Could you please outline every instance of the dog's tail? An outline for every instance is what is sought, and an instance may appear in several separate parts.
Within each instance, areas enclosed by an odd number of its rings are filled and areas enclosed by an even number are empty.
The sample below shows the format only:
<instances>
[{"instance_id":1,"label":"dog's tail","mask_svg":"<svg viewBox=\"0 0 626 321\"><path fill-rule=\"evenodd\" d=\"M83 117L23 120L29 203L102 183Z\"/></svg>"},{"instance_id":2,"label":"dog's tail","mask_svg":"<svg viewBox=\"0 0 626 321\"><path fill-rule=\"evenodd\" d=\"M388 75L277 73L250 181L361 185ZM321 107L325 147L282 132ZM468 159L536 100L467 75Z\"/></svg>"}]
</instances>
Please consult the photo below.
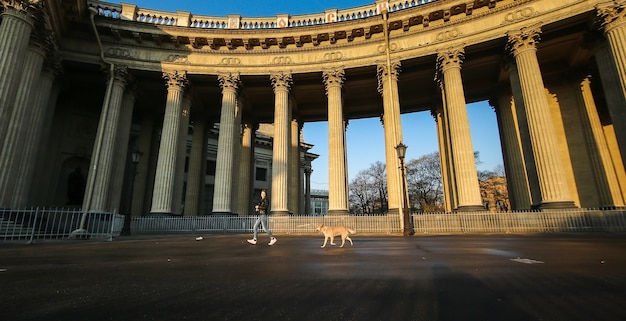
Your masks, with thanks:
<instances>
[{"instance_id":1,"label":"dog's tail","mask_svg":"<svg viewBox=\"0 0 626 321\"><path fill-rule=\"evenodd\" d=\"M356 234L356 230L354 229L352 229L348 228L349 233L352 234Z\"/></svg>"}]
</instances>

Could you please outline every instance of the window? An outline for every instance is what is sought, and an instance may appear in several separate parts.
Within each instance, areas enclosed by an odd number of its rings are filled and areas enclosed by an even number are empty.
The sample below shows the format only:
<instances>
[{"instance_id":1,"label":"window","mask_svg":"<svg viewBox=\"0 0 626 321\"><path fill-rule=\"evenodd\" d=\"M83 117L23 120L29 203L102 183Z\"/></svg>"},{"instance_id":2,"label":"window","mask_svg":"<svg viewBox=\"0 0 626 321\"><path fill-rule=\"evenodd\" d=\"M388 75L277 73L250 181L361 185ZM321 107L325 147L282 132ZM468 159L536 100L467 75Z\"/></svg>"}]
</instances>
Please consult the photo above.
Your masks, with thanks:
<instances>
[{"instance_id":1,"label":"window","mask_svg":"<svg viewBox=\"0 0 626 321\"><path fill-rule=\"evenodd\" d=\"M266 168L256 167L256 172L255 179L258 181L267 181L267 170Z\"/></svg>"}]
</instances>

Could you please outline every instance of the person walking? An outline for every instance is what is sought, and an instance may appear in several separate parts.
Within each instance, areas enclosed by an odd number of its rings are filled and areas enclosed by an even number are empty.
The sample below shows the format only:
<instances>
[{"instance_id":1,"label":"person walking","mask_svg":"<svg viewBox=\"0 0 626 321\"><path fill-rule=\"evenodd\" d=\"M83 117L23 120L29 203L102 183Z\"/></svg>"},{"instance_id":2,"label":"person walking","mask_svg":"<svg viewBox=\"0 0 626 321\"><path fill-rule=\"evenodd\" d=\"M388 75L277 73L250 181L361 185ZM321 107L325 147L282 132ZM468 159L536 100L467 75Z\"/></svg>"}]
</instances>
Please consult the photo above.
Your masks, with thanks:
<instances>
[{"instance_id":1,"label":"person walking","mask_svg":"<svg viewBox=\"0 0 626 321\"><path fill-rule=\"evenodd\" d=\"M261 199L258 204L255 205L255 210L257 215L259 215L256 221L253 228L253 238L246 241L249 243L255 245L257 244L257 239L259 228L259 226L262 226L263 230L267 233L270 238L268 245L274 245L277 240L272 234L271 230L269 229L268 222L269 198L267 195L267 190L263 189L260 194L261 195Z\"/></svg>"}]
</instances>

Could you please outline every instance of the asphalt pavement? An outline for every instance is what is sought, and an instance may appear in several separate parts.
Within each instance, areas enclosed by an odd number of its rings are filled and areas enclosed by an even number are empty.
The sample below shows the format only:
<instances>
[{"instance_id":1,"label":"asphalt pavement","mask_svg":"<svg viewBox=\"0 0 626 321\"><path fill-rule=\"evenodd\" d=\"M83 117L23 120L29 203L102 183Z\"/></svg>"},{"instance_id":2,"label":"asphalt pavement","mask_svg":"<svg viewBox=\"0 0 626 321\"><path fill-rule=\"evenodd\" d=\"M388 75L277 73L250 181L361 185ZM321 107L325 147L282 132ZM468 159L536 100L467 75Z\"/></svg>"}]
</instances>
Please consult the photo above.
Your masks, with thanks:
<instances>
[{"instance_id":1,"label":"asphalt pavement","mask_svg":"<svg viewBox=\"0 0 626 321\"><path fill-rule=\"evenodd\" d=\"M340 239L336 238L337 245L320 248L323 242L322 235L276 235L278 242L269 247L266 234L261 234L257 246L244 241L251 235L185 235L120 237L110 242L102 240L67 240L32 244L0 243L0 321L38 320L403 320L457 321L462 320L520 321L525 320L626 320L626 234L481 235L459 236L390 236L352 235L354 246L338 247Z\"/></svg>"}]
</instances>

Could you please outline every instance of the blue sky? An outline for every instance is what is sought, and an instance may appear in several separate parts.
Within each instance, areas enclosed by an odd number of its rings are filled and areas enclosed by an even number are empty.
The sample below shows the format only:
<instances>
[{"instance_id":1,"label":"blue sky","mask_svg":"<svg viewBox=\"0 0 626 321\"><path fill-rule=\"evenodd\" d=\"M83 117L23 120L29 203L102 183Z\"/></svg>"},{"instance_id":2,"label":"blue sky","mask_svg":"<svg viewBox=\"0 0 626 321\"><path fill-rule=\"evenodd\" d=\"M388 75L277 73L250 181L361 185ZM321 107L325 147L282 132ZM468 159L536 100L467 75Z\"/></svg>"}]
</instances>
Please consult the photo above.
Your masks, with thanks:
<instances>
[{"instance_id":1,"label":"blue sky","mask_svg":"<svg viewBox=\"0 0 626 321\"><path fill-rule=\"evenodd\" d=\"M372 4L376 1L357 0L341 1L320 0L312 1L260 1L238 0L221 1L191 0L129 0L123 2L135 4L139 7L171 12L179 10L210 16L225 16L229 14L239 14L245 17L265 17L288 13L292 15L318 13L328 9L344 9ZM350 120L347 131L348 176L351 181L362 170L369 168L376 161L384 161L384 139L383 128L378 117L368 119ZM491 170L503 164L495 112L485 101L468 105L468 113L474 149L480 153L479 170ZM408 147L406 156L408 161L438 151L438 144L435 121L428 111L402 115L402 121L404 142ZM313 164L313 173L311 179L311 189L328 189L328 183L328 133L327 122L304 123L304 140L314 146L311 152L321 155ZM120 1L109 1L115 3L120 3Z\"/></svg>"}]
</instances>

